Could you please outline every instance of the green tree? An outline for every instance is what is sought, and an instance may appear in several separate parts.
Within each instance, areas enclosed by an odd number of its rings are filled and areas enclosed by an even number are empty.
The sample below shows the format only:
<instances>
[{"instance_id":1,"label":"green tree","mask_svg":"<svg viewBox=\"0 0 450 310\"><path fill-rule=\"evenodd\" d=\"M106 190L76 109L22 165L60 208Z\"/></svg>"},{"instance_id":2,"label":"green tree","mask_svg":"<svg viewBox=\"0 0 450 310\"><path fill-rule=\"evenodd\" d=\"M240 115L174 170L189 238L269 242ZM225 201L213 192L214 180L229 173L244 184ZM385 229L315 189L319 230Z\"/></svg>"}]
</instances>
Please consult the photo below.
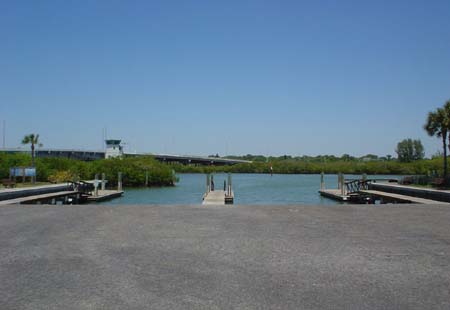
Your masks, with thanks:
<instances>
[{"instance_id":1,"label":"green tree","mask_svg":"<svg viewBox=\"0 0 450 310\"><path fill-rule=\"evenodd\" d=\"M447 139L449 127L449 117L445 110L439 107L435 112L429 112L426 123L425 122L424 128L430 136L436 136L442 139L443 153L443 175L445 179L447 176Z\"/></svg>"},{"instance_id":2,"label":"green tree","mask_svg":"<svg viewBox=\"0 0 450 310\"><path fill-rule=\"evenodd\" d=\"M32 165L32 167L35 167L35 147L37 144L40 148L42 145L39 141L39 134L29 134L24 137L21 143L25 145L30 144L31 146ZM33 177L33 183L35 183L36 177Z\"/></svg>"},{"instance_id":3,"label":"green tree","mask_svg":"<svg viewBox=\"0 0 450 310\"><path fill-rule=\"evenodd\" d=\"M422 144L420 140L405 139L400 142L397 145L396 154L397 152L399 161L404 162L410 162L415 160L419 160L424 158L424 149Z\"/></svg>"},{"instance_id":4,"label":"green tree","mask_svg":"<svg viewBox=\"0 0 450 310\"><path fill-rule=\"evenodd\" d=\"M419 160L424 159L425 155L425 154L424 148L420 140L413 140L413 150L414 148L413 156L413 160Z\"/></svg>"},{"instance_id":5,"label":"green tree","mask_svg":"<svg viewBox=\"0 0 450 310\"><path fill-rule=\"evenodd\" d=\"M341 156L341 160L346 161L351 161L355 159L356 158L348 154L344 154Z\"/></svg>"}]
</instances>

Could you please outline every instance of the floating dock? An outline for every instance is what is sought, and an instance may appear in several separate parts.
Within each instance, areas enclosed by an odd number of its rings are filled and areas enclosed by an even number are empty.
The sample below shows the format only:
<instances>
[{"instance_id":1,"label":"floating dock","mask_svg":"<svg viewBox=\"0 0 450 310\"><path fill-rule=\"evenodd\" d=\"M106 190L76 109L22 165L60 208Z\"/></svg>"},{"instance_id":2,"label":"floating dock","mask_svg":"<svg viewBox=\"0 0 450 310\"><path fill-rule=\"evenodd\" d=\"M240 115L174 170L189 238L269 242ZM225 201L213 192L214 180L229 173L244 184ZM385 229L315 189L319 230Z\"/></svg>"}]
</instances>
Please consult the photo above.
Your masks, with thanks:
<instances>
[{"instance_id":1,"label":"floating dock","mask_svg":"<svg viewBox=\"0 0 450 310\"><path fill-rule=\"evenodd\" d=\"M229 194L225 191L219 190L217 191L211 191L205 194L203 198L203 205L216 205L233 204L234 198L234 193Z\"/></svg>"},{"instance_id":2,"label":"floating dock","mask_svg":"<svg viewBox=\"0 0 450 310\"><path fill-rule=\"evenodd\" d=\"M98 190L98 195L95 195L87 196L86 199L87 202L99 202L108 200L120 197L123 195L124 191L114 190Z\"/></svg>"},{"instance_id":3,"label":"floating dock","mask_svg":"<svg viewBox=\"0 0 450 310\"><path fill-rule=\"evenodd\" d=\"M228 174L228 183L224 180L223 190L215 190L214 180L214 176L210 174L206 174L206 191L203 196L203 200L202 205L217 205L234 204L234 193L232 187L231 174Z\"/></svg>"},{"instance_id":4,"label":"floating dock","mask_svg":"<svg viewBox=\"0 0 450 310\"><path fill-rule=\"evenodd\" d=\"M324 189L319 191L320 195L335 200L339 201L344 202L350 201L351 197L352 196L348 195L342 194L341 190L337 189Z\"/></svg>"}]
</instances>

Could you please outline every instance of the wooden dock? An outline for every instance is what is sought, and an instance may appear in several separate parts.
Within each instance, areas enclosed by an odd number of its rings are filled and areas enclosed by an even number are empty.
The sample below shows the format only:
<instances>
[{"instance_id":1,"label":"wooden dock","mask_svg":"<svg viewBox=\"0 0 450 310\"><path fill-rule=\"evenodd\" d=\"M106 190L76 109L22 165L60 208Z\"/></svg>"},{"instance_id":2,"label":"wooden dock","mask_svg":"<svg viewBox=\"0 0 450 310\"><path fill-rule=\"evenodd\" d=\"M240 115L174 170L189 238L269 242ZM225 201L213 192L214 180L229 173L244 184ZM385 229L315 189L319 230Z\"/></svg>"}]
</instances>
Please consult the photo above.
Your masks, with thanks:
<instances>
[{"instance_id":1,"label":"wooden dock","mask_svg":"<svg viewBox=\"0 0 450 310\"><path fill-rule=\"evenodd\" d=\"M202 205L217 205L234 204L234 192L232 189L232 185L231 174L228 174L228 182L224 180L224 185L223 190L215 190L214 181L214 175L210 174L206 174L206 191L203 196L203 200Z\"/></svg>"},{"instance_id":2,"label":"wooden dock","mask_svg":"<svg viewBox=\"0 0 450 310\"><path fill-rule=\"evenodd\" d=\"M216 190L215 191L211 191L207 193L203 196L203 200L202 204L205 205L218 205L233 204L234 198L234 194L232 191L230 196L227 192L228 191Z\"/></svg>"},{"instance_id":3,"label":"wooden dock","mask_svg":"<svg viewBox=\"0 0 450 310\"><path fill-rule=\"evenodd\" d=\"M93 194L94 195L88 196L86 198L87 202L99 202L108 200L112 199L117 198L123 195L124 191L114 190L98 190L98 194L97 196Z\"/></svg>"}]
</instances>

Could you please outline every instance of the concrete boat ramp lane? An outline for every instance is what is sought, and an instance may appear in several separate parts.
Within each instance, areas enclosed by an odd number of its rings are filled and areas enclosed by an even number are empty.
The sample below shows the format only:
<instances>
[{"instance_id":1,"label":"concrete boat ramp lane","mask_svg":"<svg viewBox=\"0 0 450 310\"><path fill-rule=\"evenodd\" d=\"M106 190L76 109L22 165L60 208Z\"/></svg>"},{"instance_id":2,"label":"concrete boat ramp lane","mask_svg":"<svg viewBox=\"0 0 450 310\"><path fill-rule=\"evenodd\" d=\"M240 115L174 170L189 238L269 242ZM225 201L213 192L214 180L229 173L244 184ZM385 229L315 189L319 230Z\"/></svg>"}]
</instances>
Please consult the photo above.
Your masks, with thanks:
<instances>
[{"instance_id":1,"label":"concrete boat ramp lane","mask_svg":"<svg viewBox=\"0 0 450 310\"><path fill-rule=\"evenodd\" d=\"M450 207L441 205L425 205L398 204L392 205L274 206L170 206L80 205L76 206L12 205L0 207L0 305L1 310L18 309L356 309L450 309Z\"/></svg>"}]
</instances>

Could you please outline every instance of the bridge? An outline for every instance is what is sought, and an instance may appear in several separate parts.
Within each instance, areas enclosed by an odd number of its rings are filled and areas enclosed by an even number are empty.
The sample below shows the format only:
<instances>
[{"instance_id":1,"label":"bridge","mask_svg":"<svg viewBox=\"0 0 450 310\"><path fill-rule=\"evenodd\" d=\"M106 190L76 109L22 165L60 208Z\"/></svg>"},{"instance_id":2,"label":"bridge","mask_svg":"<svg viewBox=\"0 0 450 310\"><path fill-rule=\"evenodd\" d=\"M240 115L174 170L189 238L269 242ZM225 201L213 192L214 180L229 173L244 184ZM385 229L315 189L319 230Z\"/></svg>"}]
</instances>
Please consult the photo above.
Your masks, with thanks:
<instances>
[{"instance_id":1,"label":"bridge","mask_svg":"<svg viewBox=\"0 0 450 310\"><path fill-rule=\"evenodd\" d=\"M189 164L212 165L231 165L245 163L251 163L251 161L232 159L223 158L217 157L190 156L191 155L180 155L158 154L137 154L140 155L147 155L152 156L156 159L163 162L177 162L185 164ZM126 154L125 152L125 156L131 156L131 154Z\"/></svg>"}]
</instances>

